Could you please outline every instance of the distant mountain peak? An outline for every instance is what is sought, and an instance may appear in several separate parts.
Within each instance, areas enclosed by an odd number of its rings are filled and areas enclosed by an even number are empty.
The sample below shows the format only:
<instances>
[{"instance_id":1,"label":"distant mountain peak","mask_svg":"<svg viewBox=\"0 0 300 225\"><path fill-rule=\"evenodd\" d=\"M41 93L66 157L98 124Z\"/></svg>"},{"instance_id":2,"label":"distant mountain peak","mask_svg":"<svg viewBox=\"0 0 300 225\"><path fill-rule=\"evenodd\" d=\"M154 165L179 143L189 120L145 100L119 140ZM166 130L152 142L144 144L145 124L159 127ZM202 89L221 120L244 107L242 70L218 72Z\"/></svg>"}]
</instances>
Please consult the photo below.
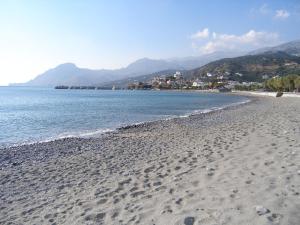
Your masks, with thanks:
<instances>
[{"instance_id":1,"label":"distant mountain peak","mask_svg":"<svg viewBox=\"0 0 300 225\"><path fill-rule=\"evenodd\" d=\"M229 57L233 55L225 54L220 55L204 56L194 57L196 56L181 58L176 58L176 60L152 59L146 57L139 59L132 63L127 66L127 67L115 70L94 70L82 68L77 67L74 63L69 62L61 64L54 68L50 69L43 73L39 75L34 79L22 85L38 86L77 85L77 86L84 85L100 85L108 82L150 74L157 72L171 70L186 70L196 68L201 66L207 63L224 57Z\"/></svg>"},{"instance_id":2,"label":"distant mountain peak","mask_svg":"<svg viewBox=\"0 0 300 225\"><path fill-rule=\"evenodd\" d=\"M163 61L163 60L149 59L151 58L143 57L145 58L141 58L129 64L127 67L131 67L138 64L150 63L152 62Z\"/></svg>"},{"instance_id":3,"label":"distant mountain peak","mask_svg":"<svg viewBox=\"0 0 300 225\"><path fill-rule=\"evenodd\" d=\"M149 61L154 60L147 57L142 57L144 58L141 58L135 61L135 62L139 62L142 61L140 62L144 61L148 61L151 60Z\"/></svg>"},{"instance_id":4,"label":"distant mountain peak","mask_svg":"<svg viewBox=\"0 0 300 225\"><path fill-rule=\"evenodd\" d=\"M57 66L56 68L63 67L68 68L66 67L71 68L78 68L74 63L68 62L66 63L64 63Z\"/></svg>"},{"instance_id":5,"label":"distant mountain peak","mask_svg":"<svg viewBox=\"0 0 300 225\"><path fill-rule=\"evenodd\" d=\"M275 46L271 47L267 47L259 49L256 50L249 53L251 55L260 54L268 52L284 52L288 54L293 55L300 56L300 40L296 40L292 41Z\"/></svg>"}]
</instances>

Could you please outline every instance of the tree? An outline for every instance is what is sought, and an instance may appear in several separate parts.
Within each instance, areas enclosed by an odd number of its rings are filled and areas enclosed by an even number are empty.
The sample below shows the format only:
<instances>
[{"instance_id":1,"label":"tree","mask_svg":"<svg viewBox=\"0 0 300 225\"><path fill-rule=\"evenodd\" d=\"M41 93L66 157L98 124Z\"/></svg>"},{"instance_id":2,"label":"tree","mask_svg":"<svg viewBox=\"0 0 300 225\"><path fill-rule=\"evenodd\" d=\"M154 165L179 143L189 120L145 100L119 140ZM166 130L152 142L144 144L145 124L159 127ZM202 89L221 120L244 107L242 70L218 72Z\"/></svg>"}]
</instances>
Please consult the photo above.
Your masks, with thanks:
<instances>
[{"instance_id":1,"label":"tree","mask_svg":"<svg viewBox=\"0 0 300 225\"><path fill-rule=\"evenodd\" d=\"M274 91L294 91L296 88L298 92L300 88L299 79L300 81L300 76L298 75L287 75L289 76L279 77L274 78L267 80L264 84L264 85L267 90Z\"/></svg>"},{"instance_id":2,"label":"tree","mask_svg":"<svg viewBox=\"0 0 300 225\"><path fill-rule=\"evenodd\" d=\"M299 93L300 91L300 76L296 76L298 77L294 80L295 86L295 87Z\"/></svg>"}]
</instances>

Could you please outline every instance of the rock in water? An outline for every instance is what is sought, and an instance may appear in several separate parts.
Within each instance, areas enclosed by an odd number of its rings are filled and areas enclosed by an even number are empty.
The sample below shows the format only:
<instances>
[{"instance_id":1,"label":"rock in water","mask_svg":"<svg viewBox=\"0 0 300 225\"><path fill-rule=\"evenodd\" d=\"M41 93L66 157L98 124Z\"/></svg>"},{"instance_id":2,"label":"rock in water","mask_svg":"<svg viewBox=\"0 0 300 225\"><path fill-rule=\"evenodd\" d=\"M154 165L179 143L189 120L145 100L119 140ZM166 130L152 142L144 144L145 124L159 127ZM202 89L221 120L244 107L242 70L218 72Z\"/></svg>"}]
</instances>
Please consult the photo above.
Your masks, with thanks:
<instances>
[{"instance_id":1,"label":"rock in water","mask_svg":"<svg viewBox=\"0 0 300 225\"><path fill-rule=\"evenodd\" d=\"M193 225L195 221L195 218L193 217L186 217L184 220L184 224L187 225Z\"/></svg>"},{"instance_id":2,"label":"rock in water","mask_svg":"<svg viewBox=\"0 0 300 225\"><path fill-rule=\"evenodd\" d=\"M255 209L258 215L260 216L266 214L270 212L270 210L262 206L255 206Z\"/></svg>"}]
</instances>

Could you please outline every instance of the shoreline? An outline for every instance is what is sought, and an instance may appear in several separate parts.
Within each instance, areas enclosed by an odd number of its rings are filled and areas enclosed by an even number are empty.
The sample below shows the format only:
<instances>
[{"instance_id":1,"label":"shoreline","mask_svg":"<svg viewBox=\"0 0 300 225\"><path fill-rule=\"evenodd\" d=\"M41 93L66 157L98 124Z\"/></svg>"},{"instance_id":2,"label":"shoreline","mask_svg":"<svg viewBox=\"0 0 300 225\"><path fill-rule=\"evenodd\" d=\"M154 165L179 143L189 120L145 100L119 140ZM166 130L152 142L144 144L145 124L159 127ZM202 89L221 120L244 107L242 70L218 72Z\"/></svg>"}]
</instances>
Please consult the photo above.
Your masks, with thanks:
<instances>
[{"instance_id":1,"label":"shoreline","mask_svg":"<svg viewBox=\"0 0 300 225\"><path fill-rule=\"evenodd\" d=\"M10 167L22 164L26 160L34 158L35 161L46 161L48 157L58 157L61 155L57 152L53 152L49 151L49 148L66 143L71 142L73 149L69 152L65 152L63 151L62 155L74 154L78 150L78 146L83 142L90 142L88 141L98 142L105 138L117 135L122 134L122 132L129 132L134 131L137 129L148 129L148 127L151 127L161 123L170 123L194 117L198 117L199 121L202 118L213 115L215 113L221 113L222 111L231 110L253 103L259 99L259 97L247 96L248 98L246 101L234 103L215 109L210 109L209 111L193 113L189 113L188 115L181 116L177 116L165 119L161 119L152 121L147 121L119 127L113 130L101 133L99 135L90 137L78 137L80 136L68 137L56 138L56 139L37 142L28 143L6 147L4 148L0 148L0 170L6 167ZM21 160L17 157L17 160L1 160L1 154L5 154L11 155L9 151L12 151L12 155L16 156L21 156ZM33 152L27 151L31 148L36 149L46 149L46 151ZM23 150L26 150L25 157L26 159L23 159ZM39 157L32 157L35 153Z\"/></svg>"},{"instance_id":2,"label":"shoreline","mask_svg":"<svg viewBox=\"0 0 300 225\"><path fill-rule=\"evenodd\" d=\"M194 110L185 114L176 116L177 115L170 116L166 118L161 118L161 119L139 122L136 123L120 126L121 127L100 129L83 132L78 132L80 133L76 135L71 134L72 132L63 135L61 134L56 137L48 138L44 140L28 142L27 141L10 145L4 146L6 145L0 146L0 154L3 149L15 148L14 147L28 146L36 144L46 143L63 139L76 138L84 138L82 139L91 138L98 138L102 136L103 135L109 135L110 133L114 133L119 131L120 130L127 129L131 127L135 127L140 125L142 126L145 124L162 121L175 119L177 118L181 118L188 117L193 115L210 113L214 111L223 110L225 110L232 107L250 103L255 97L254 97L250 95L239 95L242 96L247 96L248 98L247 100L229 104L225 105L221 107L213 107L205 109ZM230 93L227 94L230 95Z\"/></svg>"},{"instance_id":3,"label":"shoreline","mask_svg":"<svg viewBox=\"0 0 300 225\"><path fill-rule=\"evenodd\" d=\"M269 98L255 97L250 103L204 114L200 114L169 120L152 122L145 125L132 127L97 138L82 139L78 138L71 138L16 148L12 151L5 151L0 154L0 199L2 203L0 207L0 224L32 224L154 224L158 225L173 224L204 224L208 225L215 224L233 225L242 224L258 224L267 225L274 224L291 225L299 222L300 156L300 119L299 115L300 107L296 98Z\"/></svg>"},{"instance_id":4,"label":"shoreline","mask_svg":"<svg viewBox=\"0 0 300 225\"><path fill-rule=\"evenodd\" d=\"M277 92L269 92L253 91L234 91L231 93L235 93L243 96L253 96L270 97L276 97ZM283 92L283 95L280 97L294 97L292 98L297 97L295 98L299 97L300 99L300 93Z\"/></svg>"}]
</instances>

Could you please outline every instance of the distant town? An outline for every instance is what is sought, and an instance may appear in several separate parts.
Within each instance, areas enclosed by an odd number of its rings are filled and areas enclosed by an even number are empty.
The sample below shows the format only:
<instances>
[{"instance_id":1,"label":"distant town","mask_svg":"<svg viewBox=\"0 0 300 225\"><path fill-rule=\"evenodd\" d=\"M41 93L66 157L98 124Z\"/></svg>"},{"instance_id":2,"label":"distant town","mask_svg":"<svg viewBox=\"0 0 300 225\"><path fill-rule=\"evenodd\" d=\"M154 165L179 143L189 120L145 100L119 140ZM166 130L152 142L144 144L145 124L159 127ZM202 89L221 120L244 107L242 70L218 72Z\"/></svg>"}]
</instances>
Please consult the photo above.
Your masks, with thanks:
<instances>
[{"instance_id":1,"label":"distant town","mask_svg":"<svg viewBox=\"0 0 300 225\"><path fill-rule=\"evenodd\" d=\"M94 89L103 90L127 89L130 90L164 90L173 89L194 90L192 89L205 90L220 91L224 92L234 90L232 89L245 90L251 90L256 89L263 88L263 84L258 82L241 82L228 79L229 72L222 75L218 75L207 73L203 78L191 79L185 79L180 71L176 71L173 75L164 75L156 76L146 82L136 81L128 84L126 88L121 88L113 85L109 87L105 86L103 87L99 86L66 86L64 85L56 86L55 89L75 89L96 90ZM270 77L264 74L263 79L267 79ZM235 75L242 76L242 74L238 73Z\"/></svg>"},{"instance_id":2,"label":"distant town","mask_svg":"<svg viewBox=\"0 0 300 225\"><path fill-rule=\"evenodd\" d=\"M300 78L298 70L292 70L289 68L278 70L282 73L277 73L273 70L272 73L267 73L267 69L261 73L256 73L251 75L252 77L250 82L249 79L250 70L246 71L246 75L241 72L229 72L224 69L222 65L220 66L214 66L216 72L208 72L204 69L202 72L184 71L161 72L156 74L150 74L151 76L147 77L147 76L120 81L116 81L102 86L66 86L62 85L54 87L57 89L80 89L93 90L97 89L102 90L116 90L120 89L135 90L199 90L221 92L228 92L232 90L247 91L253 91L257 90L264 91L289 92L300 92ZM285 63L284 66L294 66L297 64ZM250 63L248 67L255 67ZM274 58L272 62L275 66L280 63L274 64ZM236 58L240 61L242 59ZM242 61L246 61L243 58Z\"/></svg>"},{"instance_id":3,"label":"distant town","mask_svg":"<svg viewBox=\"0 0 300 225\"><path fill-rule=\"evenodd\" d=\"M181 72L177 71L172 75L163 75L155 77L147 82L135 82L128 85L127 89L154 89L158 90L165 89L189 89L210 90L229 91L233 89L246 89L261 88L263 87L262 83L256 82L240 82L228 79L229 72L222 75L219 75L208 73L201 78L193 79L185 79L181 73ZM270 77L266 76L264 79L268 79ZM237 75L242 76L242 73Z\"/></svg>"}]
</instances>

